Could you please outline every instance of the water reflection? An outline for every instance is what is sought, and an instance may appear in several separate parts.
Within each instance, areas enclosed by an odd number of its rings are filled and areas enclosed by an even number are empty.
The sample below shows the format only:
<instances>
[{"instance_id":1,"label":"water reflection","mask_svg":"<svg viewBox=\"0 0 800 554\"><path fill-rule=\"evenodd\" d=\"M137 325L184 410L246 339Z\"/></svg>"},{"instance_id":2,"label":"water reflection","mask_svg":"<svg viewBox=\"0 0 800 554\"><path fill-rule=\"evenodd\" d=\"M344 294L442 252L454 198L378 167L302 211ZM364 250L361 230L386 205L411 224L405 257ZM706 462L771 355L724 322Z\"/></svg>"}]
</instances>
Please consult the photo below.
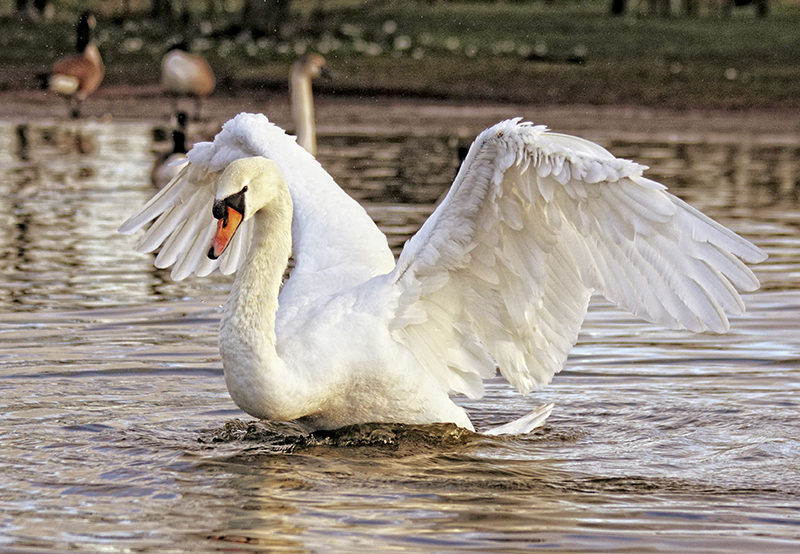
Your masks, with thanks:
<instances>
[{"instance_id":1,"label":"water reflection","mask_svg":"<svg viewBox=\"0 0 800 554\"><path fill-rule=\"evenodd\" d=\"M148 178L160 137L148 123L83 122L0 123L0 253L0 381L4 417L0 423L0 507L5 515L0 545L36 552L115 550L217 552L222 550L303 552L318 551L522 552L535 548L568 551L792 551L800 537L798 519L800 434L799 401L800 240L798 206L800 142L790 137L618 137L601 142L615 153L651 166L650 176L769 251L770 259L756 268L765 287L745 297L749 313L734 319L729 335L689 335L644 324L596 299L567 367L544 392L522 398L500 380L489 381L486 399L464 402L478 428L507 421L547 401L558 404L547 427L528 437L475 439L444 446L405 442L384 447L309 445L288 450L273 442L200 442L233 418L245 418L226 393L217 354L216 330L231 278L216 276L176 283L152 266L153 257L132 252L133 239L116 234L117 225L154 193ZM385 230L396 253L427 217L455 176L464 142L454 137L376 137L345 134L320 137L320 161Z\"/></svg>"},{"instance_id":2,"label":"water reflection","mask_svg":"<svg viewBox=\"0 0 800 554\"><path fill-rule=\"evenodd\" d=\"M55 124L17 126L13 134L5 136L0 164L5 174L1 195L5 213L10 214L4 221L0 241L6 263L6 272L0 290L0 300L27 307L56 307L62 298L71 306L102 305L106 295L112 296L119 285L131 273L117 270L129 264L129 257L123 254L123 242L113 237L113 229L128 210L147 194L140 189L143 166L150 158L145 125L116 125L88 122L79 122L67 126Z\"/></svg>"},{"instance_id":3,"label":"water reflection","mask_svg":"<svg viewBox=\"0 0 800 554\"><path fill-rule=\"evenodd\" d=\"M670 188L679 193L684 189L695 190L699 184L704 185L702 195L722 207L732 208L770 205L785 200L796 201L800 184L800 143L794 139L786 138L767 144L744 137L730 136L725 140L703 141L678 139L668 142L640 142L632 144L617 140L609 141L605 146L617 155L634 159L651 167L653 178L667 183Z\"/></svg>"},{"instance_id":4,"label":"water reflection","mask_svg":"<svg viewBox=\"0 0 800 554\"><path fill-rule=\"evenodd\" d=\"M355 541L364 547L384 550L409 548L427 551L452 551L497 548L497 538L502 536L508 552L546 541L544 533L550 530L569 531L576 520L567 507L560 506L553 493L554 487L564 476L550 471L550 464L515 464L510 462L489 466L482 457L458 453L421 455L399 459L378 457L377 463L366 451L361 457L348 453L316 451L311 455L237 455L217 462L230 474L230 487L249 500L249 513L230 514L208 538L216 540L285 549L349 551L362 528L370 529L370 534ZM341 495L343 488L350 494Z\"/></svg>"}]
</instances>

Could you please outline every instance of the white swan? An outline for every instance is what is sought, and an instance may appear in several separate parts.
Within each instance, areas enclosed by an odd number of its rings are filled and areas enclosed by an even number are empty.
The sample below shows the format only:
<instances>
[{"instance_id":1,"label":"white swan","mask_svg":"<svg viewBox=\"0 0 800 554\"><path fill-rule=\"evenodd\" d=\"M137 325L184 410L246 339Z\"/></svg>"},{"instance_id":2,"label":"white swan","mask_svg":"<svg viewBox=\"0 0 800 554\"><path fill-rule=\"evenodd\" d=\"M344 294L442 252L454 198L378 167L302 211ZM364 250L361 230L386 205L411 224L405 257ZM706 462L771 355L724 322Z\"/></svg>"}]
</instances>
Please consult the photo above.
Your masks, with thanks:
<instances>
[{"instance_id":1,"label":"white swan","mask_svg":"<svg viewBox=\"0 0 800 554\"><path fill-rule=\"evenodd\" d=\"M730 327L726 314L742 314L745 305L736 290L756 290L759 281L742 261L756 263L767 257L761 250L665 191L663 186L642 176L644 166L614 157L599 145L515 120L504 121L483 132L473 144L446 198L403 250L396 264L385 238L361 206L340 189L314 158L262 115L242 114L227 122L212 143L198 143L188 154L190 162L182 173L119 228L128 234L155 220L137 246L144 253L162 246L155 263L159 267L173 266L174 279L207 274L218 267L225 275L238 270L221 322L220 347L227 387L234 401L251 416L275 420L300 420L310 428L331 428L368 421L417 423L452 422L472 430L469 417L448 395L458 392L473 398L483 395L483 379L495 376L496 369L523 394L546 385L561 368L577 338L593 289L644 319L675 328L724 332ZM523 419L494 430L498 433L525 433L549 414L549 405ZM294 272L280 289L290 253L296 258Z\"/></svg>"},{"instance_id":2,"label":"white swan","mask_svg":"<svg viewBox=\"0 0 800 554\"><path fill-rule=\"evenodd\" d=\"M325 65L325 60L320 54L312 54L298 60L293 64L290 74L291 109L296 128L297 142L314 156L317 149L312 85L312 79L321 76L330 76L330 72Z\"/></svg>"}]
</instances>

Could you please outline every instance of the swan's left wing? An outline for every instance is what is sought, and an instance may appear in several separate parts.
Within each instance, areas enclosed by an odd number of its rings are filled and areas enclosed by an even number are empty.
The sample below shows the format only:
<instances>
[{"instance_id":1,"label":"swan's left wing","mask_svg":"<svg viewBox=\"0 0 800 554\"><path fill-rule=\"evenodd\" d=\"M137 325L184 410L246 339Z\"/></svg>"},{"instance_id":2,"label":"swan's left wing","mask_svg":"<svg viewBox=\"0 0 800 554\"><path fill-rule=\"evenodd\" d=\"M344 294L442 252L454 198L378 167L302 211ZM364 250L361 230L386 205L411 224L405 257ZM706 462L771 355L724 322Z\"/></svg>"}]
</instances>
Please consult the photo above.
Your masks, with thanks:
<instances>
[{"instance_id":1,"label":"swan's left wing","mask_svg":"<svg viewBox=\"0 0 800 554\"><path fill-rule=\"evenodd\" d=\"M644 166L616 158L600 146L578 138L548 132L544 127L510 120L488 129L476 139L448 195L417 234L407 243L390 278L396 282L400 295L392 327L395 338L407 345L448 390L480 397L483 378L494 375L496 362L503 376L522 392L545 386L562 367L577 338L593 289L642 318L670 327L723 332L728 329L727 314L740 314L745 307L736 290L755 290L759 282L742 261L757 262L766 257L761 250L665 191L665 187L642 176Z\"/></svg>"},{"instance_id":2,"label":"swan's left wing","mask_svg":"<svg viewBox=\"0 0 800 554\"><path fill-rule=\"evenodd\" d=\"M119 232L130 235L151 223L135 247L140 252L159 251L154 264L160 269L172 266L171 277L175 280L181 280L191 275L206 276L218 268L222 274L233 274L244 261L251 242L253 222L249 220L241 224L225 252L216 260L209 259L207 254L216 226L212 210L219 178L226 167L235 160L251 156L268 154L271 144L281 144L283 133L263 116L240 114L224 124L222 130L212 142L197 142L187 154L187 162L177 176L120 226Z\"/></svg>"},{"instance_id":3,"label":"swan's left wing","mask_svg":"<svg viewBox=\"0 0 800 554\"><path fill-rule=\"evenodd\" d=\"M296 262L291 284L284 288L284 293L298 291L295 297L305 302L311 294L324 295L345 289L391 270L394 260L385 237L360 205L343 191L313 157L263 115L242 113L225 123L213 142L198 142L187 155L189 162L180 174L119 228L120 232L130 234L152 222L136 246L140 252L149 252L161 248L155 262L157 267L164 268L173 264L172 277L178 281L192 274L203 276L218 268L225 274L233 273L243 262L251 243L253 219L243 222L225 253L217 260L211 260L206 256L216 224L211 212L218 180L225 167L236 159L258 155L276 161L288 184L294 207L292 226L293 254Z\"/></svg>"},{"instance_id":4,"label":"swan's left wing","mask_svg":"<svg viewBox=\"0 0 800 554\"><path fill-rule=\"evenodd\" d=\"M201 155L210 148L211 143L197 143L193 149L193 162L185 164L179 173L138 211L120 226L119 231L124 234L131 234L153 221L136 245L136 249L141 252L151 252L161 247L154 263L159 269L173 266L171 277L176 280L181 280L192 274L205 277L217 268L224 274L234 273L243 260L249 246L253 222L245 222L238 230L231 243L222 256L215 260L208 259L207 254L216 225L211 208L213 204L220 170L211 171L208 161Z\"/></svg>"}]
</instances>

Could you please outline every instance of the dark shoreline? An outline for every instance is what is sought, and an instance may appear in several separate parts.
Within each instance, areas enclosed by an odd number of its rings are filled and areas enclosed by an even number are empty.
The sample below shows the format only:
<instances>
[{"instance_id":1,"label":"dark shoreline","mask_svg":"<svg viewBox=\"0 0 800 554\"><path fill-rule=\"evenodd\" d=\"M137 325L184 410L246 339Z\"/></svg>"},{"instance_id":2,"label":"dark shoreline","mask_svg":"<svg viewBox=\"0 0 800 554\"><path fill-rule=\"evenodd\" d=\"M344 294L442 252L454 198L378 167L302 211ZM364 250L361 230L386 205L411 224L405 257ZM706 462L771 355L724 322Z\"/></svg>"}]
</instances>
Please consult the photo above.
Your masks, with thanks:
<instances>
[{"instance_id":1,"label":"dark shoreline","mask_svg":"<svg viewBox=\"0 0 800 554\"><path fill-rule=\"evenodd\" d=\"M470 138L485 128L505 118L521 117L558 131L597 137L644 134L668 138L669 134L697 135L697 140L708 140L712 136L741 133L757 136L770 136L783 142L800 140L800 113L794 110L767 110L659 109L634 106L541 105L491 102L467 102L414 97L380 96L335 96L323 94L314 99L319 133L390 134L444 134ZM85 120L123 121L140 120L168 123L170 115L170 105L155 86L127 87L103 87L84 103ZM241 93L231 96L216 94L206 101L203 111L207 121L201 126L211 128L244 111L265 113L272 121L287 129L292 129L287 92L258 91L247 94ZM53 94L36 90L0 90L0 118L13 121L44 120L68 121L65 103Z\"/></svg>"}]
</instances>

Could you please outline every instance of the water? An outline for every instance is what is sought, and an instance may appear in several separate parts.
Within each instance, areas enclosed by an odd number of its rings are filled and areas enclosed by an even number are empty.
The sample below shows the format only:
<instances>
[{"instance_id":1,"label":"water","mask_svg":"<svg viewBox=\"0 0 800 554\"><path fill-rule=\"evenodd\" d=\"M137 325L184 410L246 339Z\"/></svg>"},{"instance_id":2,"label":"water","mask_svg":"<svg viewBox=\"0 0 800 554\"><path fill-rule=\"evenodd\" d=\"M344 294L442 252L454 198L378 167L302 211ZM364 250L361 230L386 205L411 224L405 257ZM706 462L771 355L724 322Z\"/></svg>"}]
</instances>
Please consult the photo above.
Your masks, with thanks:
<instances>
[{"instance_id":1,"label":"water","mask_svg":"<svg viewBox=\"0 0 800 554\"><path fill-rule=\"evenodd\" d=\"M152 159L152 123L42 122L0 122L0 391L0 551L49 552L518 552L534 550L569 552L796 552L800 547L800 425L798 410L800 363L800 219L795 182L800 178L800 144L791 138L727 136L701 140L691 136L618 138L604 141L614 152L651 165L651 174L702 210L761 245L772 257L756 268L763 289L746 297L747 315L733 319L731 332L722 336L668 331L638 321L596 298L567 367L545 391L523 398L498 379L482 401L465 402L478 428L505 422L545 402L557 403L547 426L526 437L488 438L443 427L371 429L373 442L293 441L291 425L258 426L261 440L249 440L241 428L220 442L222 427L232 420L253 421L236 408L225 391L216 345L216 328L231 279L219 276L176 283L152 266L152 256L133 253L134 238L117 235L116 226L153 193L148 182ZM323 136L319 158L385 228L395 249L422 223L456 171L459 140L446 137L365 137Z\"/></svg>"}]
</instances>

